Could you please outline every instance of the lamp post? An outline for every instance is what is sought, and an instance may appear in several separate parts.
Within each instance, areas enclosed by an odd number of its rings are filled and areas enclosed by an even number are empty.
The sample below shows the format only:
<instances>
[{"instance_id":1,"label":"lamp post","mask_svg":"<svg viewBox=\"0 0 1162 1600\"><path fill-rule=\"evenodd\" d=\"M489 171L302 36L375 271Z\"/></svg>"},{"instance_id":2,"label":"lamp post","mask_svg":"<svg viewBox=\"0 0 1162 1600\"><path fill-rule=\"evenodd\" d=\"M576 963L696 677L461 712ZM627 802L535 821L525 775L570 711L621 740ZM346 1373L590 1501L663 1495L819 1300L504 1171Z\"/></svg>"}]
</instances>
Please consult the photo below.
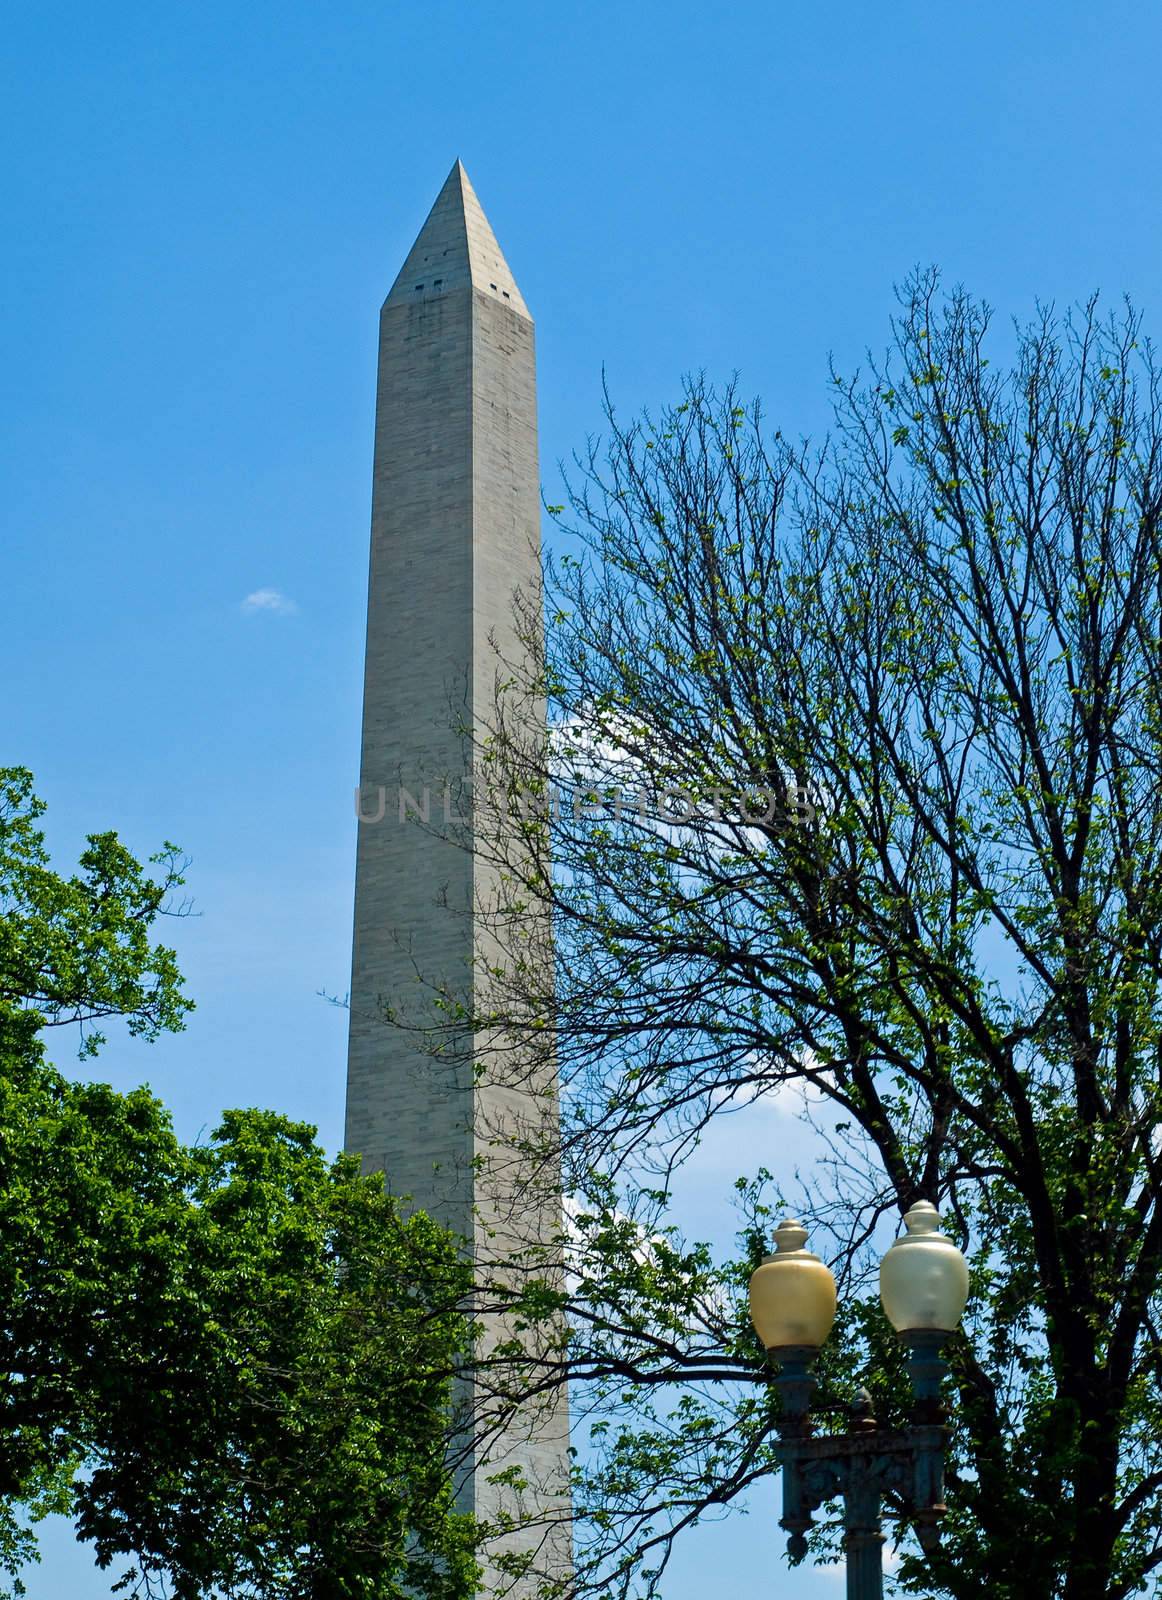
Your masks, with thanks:
<instances>
[{"instance_id":1,"label":"lamp post","mask_svg":"<svg viewBox=\"0 0 1162 1600\"><path fill-rule=\"evenodd\" d=\"M807 1231L795 1220L784 1221L775 1232L775 1253L765 1258L750 1279L750 1317L776 1372L775 1382L782 1400L779 1457L783 1472L783 1526L792 1558L802 1559L813 1511L828 1500L843 1497L848 1600L883 1600L881 1506L884 1493L898 1492L910 1506L924 1550L935 1548L943 1506L943 1465L947 1434L939 1397L946 1366L940 1351L959 1323L968 1294L968 1267L959 1249L940 1232L940 1217L934 1206L924 1200L912 1206L904 1218L906 1232L889 1248L880 1266L880 1295L884 1311L905 1345L914 1401L912 1424L901 1431L879 1431L865 1389L851 1407L852 1425L846 1434L813 1436L809 1411L815 1382L810 1366L832 1328L836 1310L835 1279L823 1262L806 1248Z\"/></svg>"}]
</instances>

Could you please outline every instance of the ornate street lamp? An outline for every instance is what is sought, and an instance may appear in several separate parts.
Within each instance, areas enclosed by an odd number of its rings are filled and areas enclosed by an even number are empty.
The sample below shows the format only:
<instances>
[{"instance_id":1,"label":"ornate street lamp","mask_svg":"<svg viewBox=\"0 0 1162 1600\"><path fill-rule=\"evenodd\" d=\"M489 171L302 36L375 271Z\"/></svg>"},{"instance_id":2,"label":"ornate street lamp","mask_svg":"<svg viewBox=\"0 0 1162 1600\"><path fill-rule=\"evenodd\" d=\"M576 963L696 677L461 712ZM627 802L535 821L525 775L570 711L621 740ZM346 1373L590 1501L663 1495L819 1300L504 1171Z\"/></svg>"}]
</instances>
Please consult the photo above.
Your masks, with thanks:
<instances>
[{"instance_id":1,"label":"ornate street lamp","mask_svg":"<svg viewBox=\"0 0 1162 1600\"><path fill-rule=\"evenodd\" d=\"M836 1313L835 1281L827 1266L806 1248L807 1231L795 1220L784 1221L775 1232L776 1249L751 1275L749 1313L774 1368L782 1403L779 1456L783 1472L784 1511L781 1520L794 1561L805 1555L813 1511L830 1499L843 1497L848 1600L883 1600L881 1506L884 1493L897 1492L909 1504L923 1548L934 1549L943 1506L943 1463L948 1430L944 1425L939 1391L946 1367L940 1350L959 1323L968 1295L968 1269L962 1253L940 1230L940 1216L932 1204L918 1201L904 1217L906 1231L889 1249L880 1266L880 1294L884 1311L905 1345L915 1401L912 1425L898 1432L879 1432L866 1389L852 1406L853 1425L845 1435L812 1436L809 1407L815 1383L810 1367L831 1329Z\"/></svg>"}]
</instances>

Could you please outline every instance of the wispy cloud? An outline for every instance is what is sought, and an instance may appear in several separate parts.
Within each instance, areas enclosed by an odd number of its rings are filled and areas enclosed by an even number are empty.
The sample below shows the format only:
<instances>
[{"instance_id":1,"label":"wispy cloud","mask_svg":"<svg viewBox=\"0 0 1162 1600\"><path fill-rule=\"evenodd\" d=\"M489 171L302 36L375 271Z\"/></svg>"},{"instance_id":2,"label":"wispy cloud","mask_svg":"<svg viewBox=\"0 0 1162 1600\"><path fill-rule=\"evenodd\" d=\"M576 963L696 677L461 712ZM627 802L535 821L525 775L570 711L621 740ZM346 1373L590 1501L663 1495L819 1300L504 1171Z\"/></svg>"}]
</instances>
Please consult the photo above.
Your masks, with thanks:
<instances>
[{"instance_id":1,"label":"wispy cloud","mask_svg":"<svg viewBox=\"0 0 1162 1600\"><path fill-rule=\"evenodd\" d=\"M263 612L285 615L295 615L298 610L297 604L290 598L275 588L268 587L257 590L248 595L241 603L241 610L248 614Z\"/></svg>"}]
</instances>

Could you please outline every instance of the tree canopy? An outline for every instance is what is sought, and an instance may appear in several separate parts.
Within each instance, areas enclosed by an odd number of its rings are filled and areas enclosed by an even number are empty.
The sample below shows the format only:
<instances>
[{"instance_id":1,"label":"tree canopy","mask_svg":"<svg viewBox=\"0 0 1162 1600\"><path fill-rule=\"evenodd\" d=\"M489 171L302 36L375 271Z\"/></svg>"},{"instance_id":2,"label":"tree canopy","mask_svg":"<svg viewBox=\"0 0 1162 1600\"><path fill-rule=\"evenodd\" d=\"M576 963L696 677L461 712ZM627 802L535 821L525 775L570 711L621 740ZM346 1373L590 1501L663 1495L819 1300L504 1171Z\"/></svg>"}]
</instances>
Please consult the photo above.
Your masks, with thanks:
<instances>
[{"instance_id":1,"label":"tree canopy","mask_svg":"<svg viewBox=\"0 0 1162 1600\"><path fill-rule=\"evenodd\" d=\"M466 1353L468 1271L458 1242L423 1214L405 1215L378 1175L362 1176L354 1158L327 1159L309 1127L257 1109L227 1112L206 1144L183 1145L157 1097L68 1079L45 1060L43 1028L68 1020L84 1023L83 1054L96 1050L95 1020L119 1016L144 1037L179 1026L187 1009L172 951L152 942L154 921L181 880L180 855L167 845L154 880L110 833L91 837L78 876L64 881L50 869L28 773L8 770L0 779L0 1557L14 1584L35 1550L32 1523L50 1510L66 1512L130 1595L376 1600L417 1595L453 1600L472 1592L475 1570L472 1522L455 1511L446 1461L451 1373Z\"/></svg>"},{"instance_id":2,"label":"tree canopy","mask_svg":"<svg viewBox=\"0 0 1162 1600\"><path fill-rule=\"evenodd\" d=\"M503 662L511 697L476 754L492 804L491 850L509 891L494 917L508 960L479 975L475 1020L556 1054L566 1109L559 1156L580 1210L568 1296L573 1334L556 1368L593 1428L576 1487L587 1542L578 1584L624 1595L656 1595L674 1536L772 1472L775 1410L761 1356L746 1329L741 1287L778 1198L765 1173L740 1173L742 1251L725 1263L667 1230L672 1175L713 1121L770 1096L806 1092L821 1154L793 1202L840 1277L846 1312L823 1358L826 1396L837 1402L865 1382L889 1422L905 1404L899 1354L876 1303L870 1275L894 1222L918 1197L935 1201L971 1260L974 1289L963 1333L952 1344L954 1435L942 1547L926 1558L901 1521L904 1587L924 1593L1116 1600L1142 1589L1160 1564L1162 1175L1162 419L1154 354L1134 312L1041 312L1006 342L983 305L919 273L903 289L887 355L850 378L834 372L835 430L821 451L772 431L757 404L695 378L675 403L623 422L610 404L606 439L581 460L560 515L563 549L548 576L548 645L531 679ZM520 908L534 895L551 907L555 964L535 926L522 946ZM548 697L552 736L530 740L527 696Z\"/></svg>"}]
</instances>

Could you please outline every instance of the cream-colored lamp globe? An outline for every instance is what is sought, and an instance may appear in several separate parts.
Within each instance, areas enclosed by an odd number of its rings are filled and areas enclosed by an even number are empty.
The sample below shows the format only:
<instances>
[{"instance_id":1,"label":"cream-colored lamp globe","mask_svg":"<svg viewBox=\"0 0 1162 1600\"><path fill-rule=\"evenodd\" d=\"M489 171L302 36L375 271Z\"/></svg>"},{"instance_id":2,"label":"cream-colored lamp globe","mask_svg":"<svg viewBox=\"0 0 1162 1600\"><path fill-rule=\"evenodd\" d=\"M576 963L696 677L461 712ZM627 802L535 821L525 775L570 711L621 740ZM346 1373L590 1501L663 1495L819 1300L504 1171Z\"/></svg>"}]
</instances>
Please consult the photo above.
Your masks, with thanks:
<instances>
[{"instance_id":1,"label":"cream-colored lamp globe","mask_svg":"<svg viewBox=\"0 0 1162 1600\"><path fill-rule=\"evenodd\" d=\"M958 1325L967 1300L969 1285L968 1267L964 1257L954 1243L939 1231L941 1218L935 1207L925 1200L914 1204L903 1218L907 1232L894 1242L886 1253L880 1265L880 1294L884 1312L898 1333L917 1330L953 1331Z\"/></svg>"},{"instance_id":2,"label":"cream-colored lamp globe","mask_svg":"<svg viewBox=\"0 0 1162 1600\"><path fill-rule=\"evenodd\" d=\"M782 1222L774 1234L776 1249L751 1275L749 1287L750 1315L758 1337L766 1350L795 1347L819 1348L825 1342L836 1316L836 1289L833 1274L817 1256L803 1247L808 1235L799 1222L792 1219Z\"/></svg>"}]
</instances>

